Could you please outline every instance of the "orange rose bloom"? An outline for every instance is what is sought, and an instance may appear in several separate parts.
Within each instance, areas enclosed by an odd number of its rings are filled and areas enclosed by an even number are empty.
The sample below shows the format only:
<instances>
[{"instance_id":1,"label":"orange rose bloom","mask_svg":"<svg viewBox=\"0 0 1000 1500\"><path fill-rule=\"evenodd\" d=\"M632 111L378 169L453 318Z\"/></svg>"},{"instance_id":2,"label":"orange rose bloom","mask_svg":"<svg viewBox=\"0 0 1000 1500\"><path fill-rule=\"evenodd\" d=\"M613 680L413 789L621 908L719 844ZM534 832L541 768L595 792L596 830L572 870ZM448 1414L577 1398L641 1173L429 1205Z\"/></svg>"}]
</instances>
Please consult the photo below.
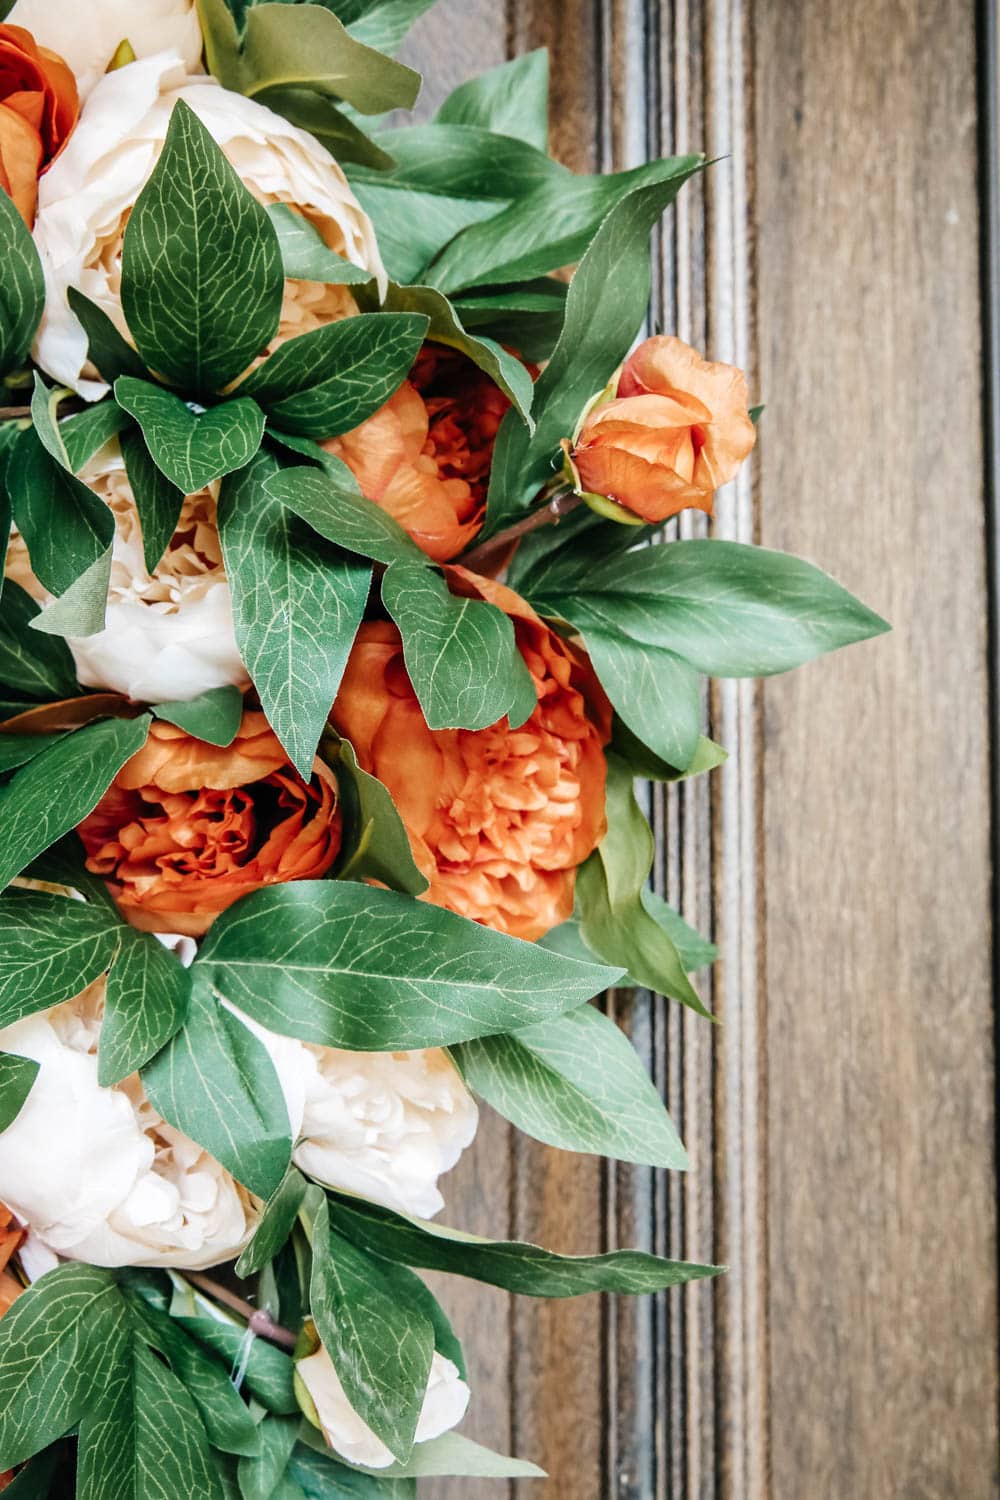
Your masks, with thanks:
<instances>
[{"instance_id":1,"label":"orange rose bloom","mask_svg":"<svg viewBox=\"0 0 1000 1500\"><path fill-rule=\"evenodd\" d=\"M321 764L308 786L287 762L287 755L261 713L247 710L234 743L224 750L210 745L161 720L153 723L146 746L127 762L93 813L79 827L89 870L103 877L124 917L143 930L201 936L219 913L250 891L289 880L319 878L329 870L339 851L342 831L335 779Z\"/></svg>"},{"instance_id":2,"label":"orange rose bloom","mask_svg":"<svg viewBox=\"0 0 1000 1500\"><path fill-rule=\"evenodd\" d=\"M517 642L538 690L538 705L524 726L512 731L506 718L482 731L428 729L405 669L399 632L390 622L362 625L331 717L335 729L352 743L362 767L387 785L407 829L416 862L431 884L424 899L498 930L531 941L572 915L576 870L605 834L605 746L610 734L611 709L585 655L546 626L522 599L502 585L455 567L447 570L453 592L494 602L513 619Z\"/></svg>"},{"instance_id":3,"label":"orange rose bloom","mask_svg":"<svg viewBox=\"0 0 1000 1500\"><path fill-rule=\"evenodd\" d=\"M504 393L462 353L430 343L425 344L408 378L383 407L353 431L322 444L329 452L342 459L353 472L364 495L387 511L432 559L446 562L464 549L481 528L496 434L510 403Z\"/></svg>"},{"instance_id":4,"label":"orange rose bloom","mask_svg":"<svg viewBox=\"0 0 1000 1500\"><path fill-rule=\"evenodd\" d=\"M14 25L0 25L0 187L10 196L30 229L33 225L37 202L38 175L55 158L75 125L80 112L75 77L66 63L55 53L38 46L29 31Z\"/></svg>"},{"instance_id":5,"label":"orange rose bloom","mask_svg":"<svg viewBox=\"0 0 1000 1500\"><path fill-rule=\"evenodd\" d=\"M732 478L755 444L755 430L749 416L747 383L744 374L730 365L706 362L679 338L663 336L646 339L623 367L615 398L596 406L586 418L570 455L583 490L610 499L647 521L658 522L692 506L710 513L715 490Z\"/></svg>"}]
</instances>

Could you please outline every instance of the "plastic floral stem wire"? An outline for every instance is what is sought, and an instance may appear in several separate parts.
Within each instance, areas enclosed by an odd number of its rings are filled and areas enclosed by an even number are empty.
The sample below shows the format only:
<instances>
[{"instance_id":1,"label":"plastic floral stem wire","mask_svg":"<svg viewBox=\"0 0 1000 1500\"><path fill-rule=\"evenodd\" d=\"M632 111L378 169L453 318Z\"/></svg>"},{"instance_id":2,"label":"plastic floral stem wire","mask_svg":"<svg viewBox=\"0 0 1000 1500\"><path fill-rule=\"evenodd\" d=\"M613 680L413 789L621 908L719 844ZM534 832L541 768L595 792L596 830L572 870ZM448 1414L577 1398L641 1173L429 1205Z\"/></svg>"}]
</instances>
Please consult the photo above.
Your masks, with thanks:
<instances>
[{"instance_id":1,"label":"plastic floral stem wire","mask_svg":"<svg viewBox=\"0 0 1000 1500\"><path fill-rule=\"evenodd\" d=\"M241 1315L247 1320L248 1326L255 1335L290 1349L295 1349L298 1335L275 1322L265 1310L256 1308L235 1293L200 1273L184 1272L185 1279L203 1291L215 1300Z\"/></svg>"},{"instance_id":2,"label":"plastic floral stem wire","mask_svg":"<svg viewBox=\"0 0 1000 1500\"><path fill-rule=\"evenodd\" d=\"M500 557L510 543L543 526L557 523L581 504L583 500L568 485L562 485L551 496L547 504L517 523L501 531L484 543L461 556L457 562L474 572L482 572L485 565Z\"/></svg>"}]
</instances>

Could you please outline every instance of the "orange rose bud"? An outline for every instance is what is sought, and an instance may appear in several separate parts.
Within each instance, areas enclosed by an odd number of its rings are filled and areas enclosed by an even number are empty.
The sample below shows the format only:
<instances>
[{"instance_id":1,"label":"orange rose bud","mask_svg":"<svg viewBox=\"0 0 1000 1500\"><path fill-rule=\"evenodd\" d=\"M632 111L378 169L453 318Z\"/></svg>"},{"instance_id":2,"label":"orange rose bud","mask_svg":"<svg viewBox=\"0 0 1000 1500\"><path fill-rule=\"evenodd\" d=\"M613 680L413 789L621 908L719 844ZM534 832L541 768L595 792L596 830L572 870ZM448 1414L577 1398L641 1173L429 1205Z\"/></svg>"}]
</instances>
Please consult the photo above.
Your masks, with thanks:
<instances>
[{"instance_id":1,"label":"orange rose bud","mask_svg":"<svg viewBox=\"0 0 1000 1500\"><path fill-rule=\"evenodd\" d=\"M733 366L705 361L679 338L658 335L645 341L624 365L614 398L597 404L586 415L569 457L581 490L612 501L646 522L660 522L691 506L710 513L715 490L732 478L755 444L755 430L748 413L749 399L745 375Z\"/></svg>"},{"instance_id":2,"label":"orange rose bud","mask_svg":"<svg viewBox=\"0 0 1000 1500\"><path fill-rule=\"evenodd\" d=\"M15 25L0 25L0 187L10 196L29 228L33 227L37 203L37 186L40 173L56 157L78 120L79 102L75 77L66 63L55 53L38 46L29 31Z\"/></svg>"},{"instance_id":3,"label":"orange rose bud","mask_svg":"<svg viewBox=\"0 0 1000 1500\"><path fill-rule=\"evenodd\" d=\"M335 778L320 762L309 785L290 766L285 752L260 712L246 711L234 743L225 749L206 744L167 722L154 721L145 747L127 762L93 813L77 829L87 852L87 869L104 878L123 916L144 931L202 935L220 912L251 891L279 882L322 877L340 852L341 822Z\"/></svg>"},{"instance_id":4,"label":"orange rose bud","mask_svg":"<svg viewBox=\"0 0 1000 1500\"><path fill-rule=\"evenodd\" d=\"M462 353L430 342L424 346L408 378L383 407L353 431L322 444L329 452L342 459L355 475L363 494L390 514L431 558L444 562L458 555L476 535L482 525L496 433L510 403L502 391Z\"/></svg>"},{"instance_id":5,"label":"orange rose bud","mask_svg":"<svg viewBox=\"0 0 1000 1500\"><path fill-rule=\"evenodd\" d=\"M388 786L407 830L416 862L431 884L424 899L493 928L531 941L572 915L576 869L596 847L605 832L605 746L610 734L611 709L584 653L546 626L523 600L506 587L458 568L448 568L453 593L487 600L503 609L513 620L517 643L537 687L538 705L524 726L512 730L506 718L484 731L429 730L405 669L399 631L390 623L362 624L332 715L334 728L352 743L361 766Z\"/></svg>"}]
</instances>

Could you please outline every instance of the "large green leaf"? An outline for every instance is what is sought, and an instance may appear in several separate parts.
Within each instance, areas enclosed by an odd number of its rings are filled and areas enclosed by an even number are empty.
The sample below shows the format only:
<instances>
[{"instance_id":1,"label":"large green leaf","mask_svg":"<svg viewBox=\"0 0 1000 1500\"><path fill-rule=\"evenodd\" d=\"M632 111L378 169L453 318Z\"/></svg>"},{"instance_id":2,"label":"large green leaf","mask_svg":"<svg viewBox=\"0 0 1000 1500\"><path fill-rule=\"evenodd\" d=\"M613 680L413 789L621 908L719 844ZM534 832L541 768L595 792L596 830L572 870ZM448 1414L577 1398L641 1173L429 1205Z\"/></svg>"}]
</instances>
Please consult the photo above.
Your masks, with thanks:
<instances>
[{"instance_id":1,"label":"large green leaf","mask_svg":"<svg viewBox=\"0 0 1000 1500\"><path fill-rule=\"evenodd\" d=\"M482 730L508 715L513 729L521 726L537 706L537 690L518 648L511 619L499 608L484 601L453 595L441 574L425 565L399 561L391 565L382 579L382 600L401 632L406 669L430 729L451 728Z\"/></svg>"},{"instance_id":2,"label":"large green leaf","mask_svg":"<svg viewBox=\"0 0 1000 1500\"><path fill-rule=\"evenodd\" d=\"M40 1064L33 1059L9 1053L0 1053L0 1131L4 1131L13 1123L26 1101L40 1069Z\"/></svg>"},{"instance_id":3,"label":"large green leaf","mask_svg":"<svg viewBox=\"0 0 1000 1500\"><path fill-rule=\"evenodd\" d=\"M399 47L415 20L433 5L434 0L323 0L345 23L353 36L378 50L392 54Z\"/></svg>"},{"instance_id":4,"label":"large green leaf","mask_svg":"<svg viewBox=\"0 0 1000 1500\"><path fill-rule=\"evenodd\" d=\"M261 1339L247 1340L245 1325L202 1315L187 1315L174 1311L177 1322L193 1337L220 1357L229 1370L246 1367L244 1385L248 1394L269 1411L282 1415L295 1414L298 1410L293 1387L293 1362L285 1352Z\"/></svg>"},{"instance_id":5,"label":"large green leaf","mask_svg":"<svg viewBox=\"0 0 1000 1500\"><path fill-rule=\"evenodd\" d=\"M278 1253L286 1243L295 1223L307 1189L306 1181L294 1167L289 1167L280 1183L274 1191L263 1209L257 1230L236 1264L236 1274L243 1279L262 1270Z\"/></svg>"},{"instance_id":6,"label":"large green leaf","mask_svg":"<svg viewBox=\"0 0 1000 1500\"><path fill-rule=\"evenodd\" d=\"M598 677L621 719L650 750L670 764L687 768L696 752L701 736L702 707L699 676L693 667L673 651L641 643L621 631L587 625L577 626ZM572 612L583 620L584 610Z\"/></svg>"},{"instance_id":7,"label":"large green leaf","mask_svg":"<svg viewBox=\"0 0 1000 1500\"><path fill-rule=\"evenodd\" d=\"M500 135L516 137L545 152L548 147L549 56L546 48L540 48L476 76L453 91L440 107L434 119L441 124L483 127Z\"/></svg>"},{"instance_id":8,"label":"large green leaf","mask_svg":"<svg viewBox=\"0 0 1000 1500\"><path fill-rule=\"evenodd\" d=\"M355 163L377 169L392 167L392 158L377 145L361 126L355 117L336 105L331 97L300 86L267 88L258 98L269 108L312 134L340 164ZM285 267L287 275L295 275ZM336 282L342 278L330 278Z\"/></svg>"},{"instance_id":9,"label":"large green leaf","mask_svg":"<svg viewBox=\"0 0 1000 1500\"><path fill-rule=\"evenodd\" d=\"M431 1478L437 1476L465 1477L485 1479L522 1479L545 1478L546 1472L533 1463L497 1453L452 1430L437 1438L416 1444L406 1465L394 1465L376 1472L388 1478Z\"/></svg>"},{"instance_id":10,"label":"large green leaf","mask_svg":"<svg viewBox=\"0 0 1000 1500\"><path fill-rule=\"evenodd\" d=\"M321 536L359 555L387 564L400 560L426 565L427 557L396 521L379 506L362 496L354 476L343 462L316 449L316 463L322 462L322 467L297 467L280 473L275 464L263 481L264 492L299 517Z\"/></svg>"},{"instance_id":11,"label":"large green leaf","mask_svg":"<svg viewBox=\"0 0 1000 1500\"><path fill-rule=\"evenodd\" d=\"M243 692L235 686L228 685L208 690L194 699L153 705L150 710L159 718L164 719L204 742L224 748L233 743L241 724L244 706Z\"/></svg>"},{"instance_id":12,"label":"large green leaf","mask_svg":"<svg viewBox=\"0 0 1000 1500\"><path fill-rule=\"evenodd\" d=\"M268 1416L259 1425L260 1451L258 1456L241 1458L238 1471L240 1500L287 1500L299 1500L303 1492L291 1487L292 1482L287 1476L287 1464L295 1445L300 1424L293 1419Z\"/></svg>"},{"instance_id":13,"label":"large green leaf","mask_svg":"<svg viewBox=\"0 0 1000 1500\"><path fill-rule=\"evenodd\" d=\"M346 882L300 881L263 890L243 899L218 918L204 940L196 965L219 991L262 1024L278 1032L318 1044L362 1051L388 1051L437 1046L514 1029L573 1008L622 977L619 970L577 963L397 893Z\"/></svg>"},{"instance_id":14,"label":"large green leaf","mask_svg":"<svg viewBox=\"0 0 1000 1500\"><path fill-rule=\"evenodd\" d=\"M0 261L4 269L0 284L0 376L24 364L44 308L45 288L41 263L30 232L8 194L2 193L0 197Z\"/></svg>"},{"instance_id":15,"label":"large green leaf","mask_svg":"<svg viewBox=\"0 0 1000 1500\"><path fill-rule=\"evenodd\" d=\"M216 480L246 467L259 450L265 423L264 414L254 401L244 396L196 413L176 395L152 383L121 377L115 384L115 400L138 421L153 463L182 494L192 494Z\"/></svg>"},{"instance_id":16,"label":"large green leaf","mask_svg":"<svg viewBox=\"0 0 1000 1500\"><path fill-rule=\"evenodd\" d=\"M240 653L260 697L265 714L302 777L310 779L315 752L340 684L370 591L371 567L317 537L308 526L277 500L261 481L278 472L278 462L265 454L241 476L223 484L218 515L223 556L232 594L235 632Z\"/></svg>"},{"instance_id":17,"label":"large green leaf","mask_svg":"<svg viewBox=\"0 0 1000 1500\"><path fill-rule=\"evenodd\" d=\"M353 747L346 740L331 746L328 755L336 770L343 823L341 854L336 871L337 878L374 882L416 897L428 889L428 881L415 864L406 829L387 788L359 766ZM0 753L4 747L0 736Z\"/></svg>"},{"instance_id":18,"label":"large green leaf","mask_svg":"<svg viewBox=\"0 0 1000 1500\"><path fill-rule=\"evenodd\" d=\"M105 908L42 892L10 888L0 895L0 1029L21 1018L75 997L111 966L119 941L114 916Z\"/></svg>"},{"instance_id":19,"label":"large green leaf","mask_svg":"<svg viewBox=\"0 0 1000 1500\"><path fill-rule=\"evenodd\" d=\"M310 1309L324 1346L336 1370L351 1406L400 1462L408 1459L411 1450L429 1378L435 1340L433 1326L420 1310L383 1277L378 1262L329 1227L326 1199L317 1191L318 1204L313 1222Z\"/></svg>"},{"instance_id":20,"label":"large green leaf","mask_svg":"<svg viewBox=\"0 0 1000 1500\"><path fill-rule=\"evenodd\" d=\"M546 1143L566 1150L590 1152L651 1166L682 1170L689 1166L687 1155L659 1096L633 1046L618 1026L589 1004L563 1015L509 1035L483 1038L454 1048L452 1053L470 1087L521 1130Z\"/></svg>"},{"instance_id":21,"label":"large green leaf","mask_svg":"<svg viewBox=\"0 0 1000 1500\"><path fill-rule=\"evenodd\" d=\"M131 720L115 719L93 724L62 738L16 773L0 791L0 824L4 835L0 858L0 890L34 858L81 822L92 811L121 767L144 745L150 722L148 714Z\"/></svg>"},{"instance_id":22,"label":"large green leaf","mask_svg":"<svg viewBox=\"0 0 1000 1500\"><path fill-rule=\"evenodd\" d=\"M371 272L352 263L329 248L318 231L301 213L284 203L274 203L267 206L267 212L277 233L285 275L289 278L322 282L329 284L363 284L371 281Z\"/></svg>"},{"instance_id":23,"label":"large green leaf","mask_svg":"<svg viewBox=\"0 0 1000 1500\"><path fill-rule=\"evenodd\" d=\"M10 771L24 765L61 737L60 733L40 734L22 734L8 733L0 735L0 775L4 775Z\"/></svg>"},{"instance_id":24,"label":"large green leaf","mask_svg":"<svg viewBox=\"0 0 1000 1500\"><path fill-rule=\"evenodd\" d=\"M412 1266L464 1276L525 1295L560 1298L598 1291L640 1295L718 1274L720 1268L668 1260L636 1250L621 1250L594 1256L563 1256L530 1244L488 1240L443 1226L399 1215L370 1203L331 1199L330 1211L333 1227L367 1251Z\"/></svg>"},{"instance_id":25,"label":"large green leaf","mask_svg":"<svg viewBox=\"0 0 1000 1500\"><path fill-rule=\"evenodd\" d=\"M327 1449L321 1452L300 1440L294 1448L286 1470L306 1500L417 1500L414 1480L377 1477L333 1461ZM274 1500L298 1500L298 1494L286 1497L278 1496Z\"/></svg>"},{"instance_id":26,"label":"large green leaf","mask_svg":"<svg viewBox=\"0 0 1000 1500\"><path fill-rule=\"evenodd\" d=\"M277 331L284 290L284 276L276 233L265 211L242 182L190 107L181 100L174 104L161 157L133 209L125 232L122 263L122 307L136 346L149 367L187 390L208 394L224 387L244 371Z\"/></svg>"},{"instance_id":27,"label":"large green leaf","mask_svg":"<svg viewBox=\"0 0 1000 1500\"><path fill-rule=\"evenodd\" d=\"M78 288L69 287L67 294L69 306L83 327L88 339L88 356L105 382L111 386L122 374L148 380L149 373L143 360L133 347L122 335L113 321L103 309L84 295Z\"/></svg>"},{"instance_id":28,"label":"large green leaf","mask_svg":"<svg viewBox=\"0 0 1000 1500\"><path fill-rule=\"evenodd\" d=\"M517 350L527 360L542 362L550 360L562 330L568 286L565 282L547 276L497 291L475 289L453 299L452 304L464 327L490 337L503 346Z\"/></svg>"},{"instance_id":29,"label":"large green leaf","mask_svg":"<svg viewBox=\"0 0 1000 1500\"><path fill-rule=\"evenodd\" d=\"M273 1062L261 1041L213 995L208 983L194 983L185 1025L142 1072L143 1084L152 1103L164 1118L216 1157L241 1183L265 1199L279 1185L289 1164L292 1148L288 1111ZM206 970L195 966L194 974L204 982Z\"/></svg>"},{"instance_id":30,"label":"large green leaf","mask_svg":"<svg viewBox=\"0 0 1000 1500\"><path fill-rule=\"evenodd\" d=\"M415 361L430 323L427 317L418 313L386 312L346 318L287 341L258 366L240 386L241 395L252 396L267 412L273 423L290 433L319 438L331 438L353 429L380 408L399 387Z\"/></svg>"},{"instance_id":31,"label":"large green leaf","mask_svg":"<svg viewBox=\"0 0 1000 1500\"><path fill-rule=\"evenodd\" d=\"M123 925L118 934L118 949L106 984L106 1008L100 1034L98 1082L108 1088L144 1066L179 1031L187 1015L191 985L188 971L154 936Z\"/></svg>"},{"instance_id":32,"label":"large green leaf","mask_svg":"<svg viewBox=\"0 0 1000 1500\"><path fill-rule=\"evenodd\" d=\"M32 622L40 615L39 607L23 589L12 580L6 580L0 600L0 681L9 685L26 698L46 702L71 697L80 693L73 658L63 639L31 629Z\"/></svg>"},{"instance_id":33,"label":"large green leaf","mask_svg":"<svg viewBox=\"0 0 1000 1500\"><path fill-rule=\"evenodd\" d=\"M144 560L147 571L152 574L161 560L178 524L185 498L184 490L172 482L153 459L144 436L134 429L123 434L120 441L123 460L138 514L142 533Z\"/></svg>"},{"instance_id":34,"label":"large green leaf","mask_svg":"<svg viewBox=\"0 0 1000 1500\"><path fill-rule=\"evenodd\" d=\"M108 443L121 434L131 425L128 415L119 408L112 398L109 397L59 422L59 431L71 470L76 474Z\"/></svg>"}]
</instances>

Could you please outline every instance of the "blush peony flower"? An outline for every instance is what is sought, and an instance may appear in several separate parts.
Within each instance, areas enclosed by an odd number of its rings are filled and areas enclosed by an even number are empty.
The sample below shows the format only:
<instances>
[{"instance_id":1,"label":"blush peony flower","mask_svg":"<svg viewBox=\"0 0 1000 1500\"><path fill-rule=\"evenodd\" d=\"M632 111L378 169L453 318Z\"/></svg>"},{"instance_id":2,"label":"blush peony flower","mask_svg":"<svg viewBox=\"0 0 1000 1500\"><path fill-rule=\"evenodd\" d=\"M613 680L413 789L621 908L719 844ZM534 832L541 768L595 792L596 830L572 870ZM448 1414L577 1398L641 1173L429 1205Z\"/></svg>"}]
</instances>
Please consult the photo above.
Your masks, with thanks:
<instances>
[{"instance_id":1,"label":"blush peony flower","mask_svg":"<svg viewBox=\"0 0 1000 1500\"><path fill-rule=\"evenodd\" d=\"M215 523L217 484L187 498L172 541L151 575L145 567L139 516L117 441L101 450L79 475L111 507L116 523L105 629L92 636L68 639L80 683L88 687L110 689L137 701L160 702L185 700L222 685L249 686L249 680L234 640L231 599ZM52 598L34 576L23 540L13 533L5 571L43 606Z\"/></svg>"},{"instance_id":2,"label":"blush peony flower","mask_svg":"<svg viewBox=\"0 0 1000 1500\"><path fill-rule=\"evenodd\" d=\"M322 445L351 468L364 495L389 513L432 559L448 562L472 541L482 525L494 445L498 428L511 403L501 390L462 353L428 342L418 358L409 377L382 408L353 431Z\"/></svg>"},{"instance_id":3,"label":"blush peony flower","mask_svg":"<svg viewBox=\"0 0 1000 1500\"><path fill-rule=\"evenodd\" d=\"M61 56L39 45L31 32L18 25L0 24L0 188L11 198L29 228L34 224L40 173L55 159L78 120L79 102L74 75Z\"/></svg>"},{"instance_id":4,"label":"blush peony flower","mask_svg":"<svg viewBox=\"0 0 1000 1500\"><path fill-rule=\"evenodd\" d=\"M582 490L609 500L648 522L660 522L688 507L711 512L715 490L732 478L755 444L755 430L749 416L747 382L742 372L725 364L704 362L694 350L675 337L659 336L646 340L624 365L614 398L597 404L587 414L569 456Z\"/></svg>"},{"instance_id":5,"label":"blush peony flower","mask_svg":"<svg viewBox=\"0 0 1000 1500\"><path fill-rule=\"evenodd\" d=\"M387 785L406 825L416 862L431 883L425 899L494 928L525 939L536 939L571 915L576 869L598 844L605 830L605 763L603 749L610 735L611 708L584 654L545 625L524 601L504 586L453 567L448 576L454 592L490 600L512 617L518 645L537 687L538 705L524 726L513 731L505 719L485 731L429 730L406 672L399 632L389 623L362 625L331 718L336 731L351 741L362 767Z\"/></svg>"},{"instance_id":6,"label":"blush peony flower","mask_svg":"<svg viewBox=\"0 0 1000 1500\"><path fill-rule=\"evenodd\" d=\"M341 826L335 779L322 764L308 785L298 776L261 712L246 711L234 743L226 749L212 746L161 720L153 723L146 745L121 769L105 796L77 830L86 848L88 869L104 878L122 914L135 926L147 931L194 936L204 934L216 916L240 897L268 885L296 879L319 878L328 871L340 850Z\"/></svg>"},{"instance_id":7,"label":"blush peony flower","mask_svg":"<svg viewBox=\"0 0 1000 1500\"><path fill-rule=\"evenodd\" d=\"M297 1362L296 1370L315 1409L316 1417L330 1447L350 1463L373 1469L389 1467L394 1461L392 1454L350 1405L337 1372L326 1350L322 1346L313 1354ZM436 1351L433 1356L428 1385L416 1430L415 1442L422 1443L440 1436L461 1422L468 1406L470 1391L453 1362Z\"/></svg>"},{"instance_id":8,"label":"blush peony flower","mask_svg":"<svg viewBox=\"0 0 1000 1500\"><path fill-rule=\"evenodd\" d=\"M122 42L127 41L137 59L166 51L175 53L188 73L201 72L202 36L194 0L109 0L55 0L18 0L7 19L29 30L40 44L58 50L75 73L81 97L85 98L104 74Z\"/></svg>"},{"instance_id":9,"label":"blush peony flower","mask_svg":"<svg viewBox=\"0 0 1000 1500\"><path fill-rule=\"evenodd\" d=\"M87 337L65 301L68 287L76 287L103 308L123 333L127 332L120 304L121 250L128 215L159 157L174 104L181 98L195 111L250 190L264 203L281 202L293 206L314 226L329 247L384 281L385 276L372 227L338 166L316 139L256 102L222 88L211 78L189 78L176 60L162 54L111 73L96 84L68 147L42 184L35 237L46 273L48 297L34 352L37 363L59 381L94 400L108 389L87 361ZM356 305L345 287L288 281L278 341L356 312Z\"/></svg>"},{"instance_id":10,"label":"blush peony flower","mask_svg":"<svg viewBox=\"0 0 1000 1500\"><path fill-rule=\"evenodd\" d=\"M259 1222L259 1203L211 1156L161 1118L145 1096L137 1074L112 1088L99 1087L97 1049L104 1004L104 979L100 979L75 999L0 1030L0 1049L37 1060L41 1067L26 1102L10 1127L0 1134L0 1196L31 1230L40 1254L47 1252L104 1266L170 1266L200 1269L238 1256Z\"/></svg>"}]
</instances>

